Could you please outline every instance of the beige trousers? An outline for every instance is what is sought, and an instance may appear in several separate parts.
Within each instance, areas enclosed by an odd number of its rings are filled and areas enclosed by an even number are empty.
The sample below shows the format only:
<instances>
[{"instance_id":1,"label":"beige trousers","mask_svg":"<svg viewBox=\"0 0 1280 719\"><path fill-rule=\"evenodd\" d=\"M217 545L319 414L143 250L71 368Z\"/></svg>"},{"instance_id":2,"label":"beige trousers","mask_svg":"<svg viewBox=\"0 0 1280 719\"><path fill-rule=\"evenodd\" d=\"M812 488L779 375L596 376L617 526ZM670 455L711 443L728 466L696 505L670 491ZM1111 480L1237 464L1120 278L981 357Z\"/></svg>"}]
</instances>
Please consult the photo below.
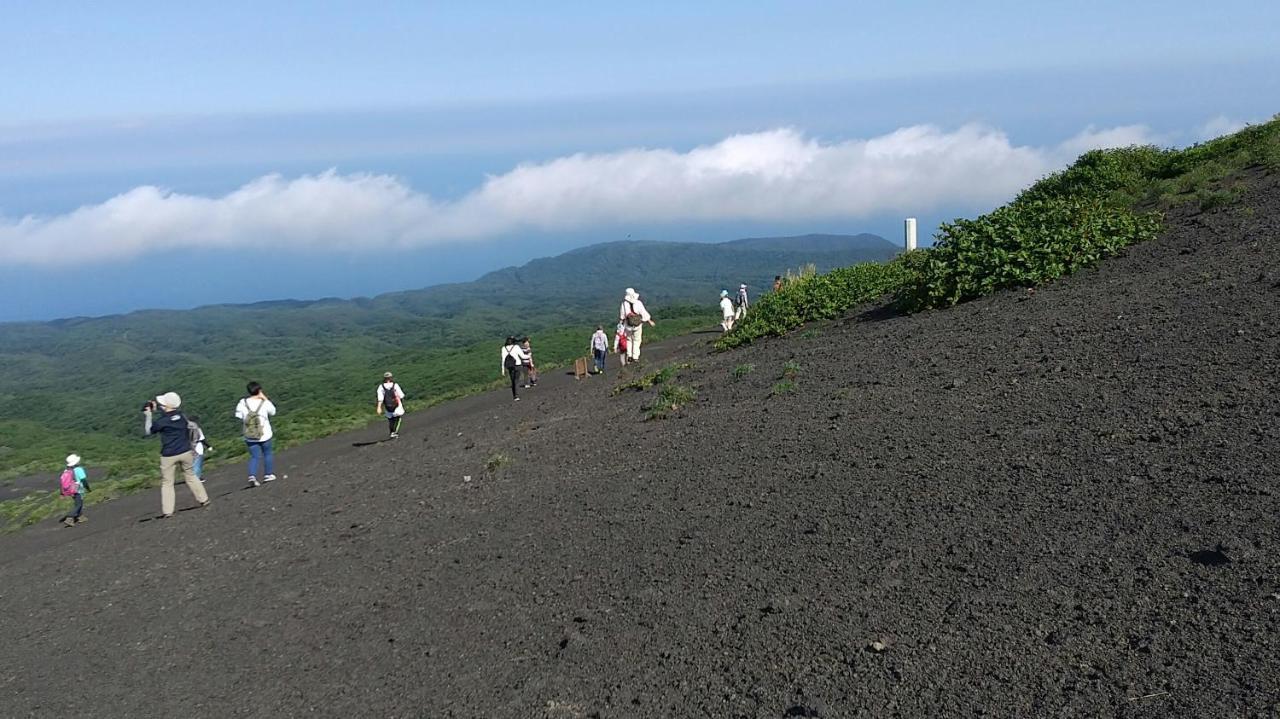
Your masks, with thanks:
<instances>
[{"instance_id":1,"label":"beige trousers","mask_svg":"<svg viewBox=\"0 0 1280 719\"><path fill-rule=\"evenodd\" d=\"M173 514L175 507L175 492L174 488L175 472L180 466L183 472L184 482L198 503L202 504L208 501L208 496L204 487L199 481L194 472L193 465L194 457L191 451L179 455L167 457L162 456L160 465L162 476L161 492L162 506L162 514L167 515Z\"/></svg>"},{"instance_id":2,"label":"beige trousers","mask_svg":"<svg viewBox=\"0 0 1280 719\"><path fill-rule=\"evenodd\" d=\"M627 326L625 330L627 338L627 356L629 360L638 360L640 356L640 349L643 337L643 325L633 327Z\"/></svg>"}]
</instances>

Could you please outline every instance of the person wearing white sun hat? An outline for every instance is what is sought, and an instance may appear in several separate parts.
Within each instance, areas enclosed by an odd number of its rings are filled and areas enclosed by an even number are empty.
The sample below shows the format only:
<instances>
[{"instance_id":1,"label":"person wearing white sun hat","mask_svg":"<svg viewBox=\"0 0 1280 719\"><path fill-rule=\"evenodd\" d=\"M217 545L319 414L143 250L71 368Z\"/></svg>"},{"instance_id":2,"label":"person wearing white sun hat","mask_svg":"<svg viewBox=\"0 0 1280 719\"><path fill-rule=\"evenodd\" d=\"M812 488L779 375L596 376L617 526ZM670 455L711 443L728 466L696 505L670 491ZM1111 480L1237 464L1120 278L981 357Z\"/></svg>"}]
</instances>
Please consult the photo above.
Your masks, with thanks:
<instances>
[{"instance_id":1,"label":"person wearing white sun hat","mask_svg":"<svg viewBox=\"0 0 1280 719\"><path fill-rule=\"evenodd\" d=\"M634 288L626 288L623 301L620 306L619 317L625 328L627 344L626 351L627 361L639 361L644 325L656 326L650 314Z\"/></svg>"},{"instance_id":2,"label":"person wearing white sun hat","mask_svg":"<svg viewBox=\"0 0 1280 719\"><path fill-rule=\"evenodd\" d=\"M71 526L85 522L86 518L83 514L83 496L90 488L88 483L86 470L80 464L82 459L79 455L72 453L65 458L65 467L60 478L61 494L72 498L74 503L73 510L60 520L65 526Z\"/></svg>"},{"instance_id":3,"label":"person wearing white sun hat","mask_svg":"<svg viewBox=\"0 0 1280 719\"><path fill-rule=\"evenodd\" d=\"M191 443L188 421L180 410L181 398L176 392L166 392L144 405L144 435L159 435L161 439L161 482L162 518L172 517L175 506L174 480L176 471L181 470L186 486L201 507L209 505L209 499L204 487L194 473L194 455ZM158 410L158 416L153 421L153 412Z\"/></svg>"}]
</instances>

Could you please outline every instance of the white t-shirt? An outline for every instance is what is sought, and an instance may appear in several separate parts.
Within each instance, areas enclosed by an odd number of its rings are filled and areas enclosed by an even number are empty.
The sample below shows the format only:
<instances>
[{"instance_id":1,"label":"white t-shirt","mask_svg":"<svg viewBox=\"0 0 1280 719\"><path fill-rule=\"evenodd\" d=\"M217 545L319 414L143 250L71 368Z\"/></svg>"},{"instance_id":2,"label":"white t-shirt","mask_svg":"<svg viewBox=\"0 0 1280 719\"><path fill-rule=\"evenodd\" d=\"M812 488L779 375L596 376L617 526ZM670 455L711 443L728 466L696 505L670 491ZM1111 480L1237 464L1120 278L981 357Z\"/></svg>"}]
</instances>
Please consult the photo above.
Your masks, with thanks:
<instances>
[{"instance_id":1,"label":"white t-shirt","mask_svg":"<svg viewBox=\"0 0 1280 719\"><path fill-rule=\"evenodd\" d=\"M732 301L727 296L721 298L720 303L723 317L732 317L735 313L735 309Z\"/></svg>"},{"instance_id":2,"label":"white t-shirt","mask_svg":"<svg viewBox=\"0 0 1280 719\"><path fill-rule=\"evenodd\" d=\"M401 387L396 383L381 383L378 387L376 392L377 396L377 402L383 405L385 411L385 400L387 392L394 390L394 394L400 401L393 412L386 412L391 416L403 416L405 413L404 402L403 402L405 395Z\"/></svg>"},{"instance_id":3,"label":"white t-shirt","mask_svg":"<svg viewBox=\"0 0 1280 719\"><path fill-rule=\"evenodd\" d=\"M270 400L254 397L241 399L236 407L235 416L243 422L251 413L256 413L262 418L263 436L257 440L249 440L264 442L273 438L273 431L268 417L276 415L276 408Z\"/></svg>"}]
</instances>

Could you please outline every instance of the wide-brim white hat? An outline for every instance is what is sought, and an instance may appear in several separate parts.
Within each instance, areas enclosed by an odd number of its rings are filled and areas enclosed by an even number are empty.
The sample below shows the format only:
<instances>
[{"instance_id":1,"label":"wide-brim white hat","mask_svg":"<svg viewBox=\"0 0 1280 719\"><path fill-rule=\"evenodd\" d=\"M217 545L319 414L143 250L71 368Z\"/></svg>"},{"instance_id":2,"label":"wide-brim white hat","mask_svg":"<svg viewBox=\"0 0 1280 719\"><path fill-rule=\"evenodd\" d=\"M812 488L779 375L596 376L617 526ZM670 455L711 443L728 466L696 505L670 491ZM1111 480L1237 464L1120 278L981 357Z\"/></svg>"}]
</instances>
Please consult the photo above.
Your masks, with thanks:
<instances>
[{"instance_id":1,"label":"wide-brim white hat","mask_svg":"<svg viewBox=\"0 0 1280 719\"><path fill-rule=\"evenodd\" d=\"M633 302L639 299L638 293L632 288L627 288L624 293L624 297L626 301Z\"/></svg>"},{"instance_id":2,"label":"wide-brim white hat","mask_svg":"<svg viewBox=\"0 0 1280 719\"><path fill-rule=\"evenodd\" d=\"M176 409L180 407L181 403L181 398L176 392L168 392L161 395L156 396L156 401L160 406Z\"/></svg>"},{"instance_id":3,"label":"wide-brim white hat","mask_svg":"<svg viewBox=\"0 0 1280 719\"><path fill-rule=\"evenodd\" d=\"M68 467L73 467L77 465L81 462L81 457L74 453L67 456L65 462Z\"/></svg>"}]
</instances>

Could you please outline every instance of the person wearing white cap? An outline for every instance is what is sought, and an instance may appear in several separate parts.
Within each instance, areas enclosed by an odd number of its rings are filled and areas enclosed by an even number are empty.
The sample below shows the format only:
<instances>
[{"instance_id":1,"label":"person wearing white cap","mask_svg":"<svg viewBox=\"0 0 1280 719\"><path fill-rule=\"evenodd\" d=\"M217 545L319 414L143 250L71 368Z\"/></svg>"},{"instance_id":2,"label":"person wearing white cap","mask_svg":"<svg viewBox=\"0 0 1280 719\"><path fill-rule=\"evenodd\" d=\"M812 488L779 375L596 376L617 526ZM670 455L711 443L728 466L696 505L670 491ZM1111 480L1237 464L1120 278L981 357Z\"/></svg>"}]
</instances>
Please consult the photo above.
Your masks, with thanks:
<instances>
[{"instance_id":1,"label":"person wearing white cap","mask_svg":"<svg viewBox=\"0 0 1280 719\"><path fill-rule=\"evenodd\" d=\"M747 285L740 284L737 295L737 310L735 316L735 320L739 320L743 318L749 305L749 301L747 289Z\"/></svg>"},{"instance_id":2,"label":"person wearing white cap","mask_svg":"<svg viewBox=\"0 0 1280 719\"><path fill-rule=\"evenodd\" d=\"M83 513L83 496L85 492L90 491L86 470L80 466L81 460L80 456L74 453L67 456L65 460L65 467L60 478L62 496L70 496L74 502L73 511L63 517L60 521L67 527L87 521Z\"/></svg>"},{"instance_id":3,"label":"person wearing white cap","mask_svg":"<svg viewBox=\"0 0 1280 719\"><path fill-rule=\"evenodd\" d=\"M626 351L626 358L630 361L639 361L644 325L655 326L650 314L636 291L632 288L626 288L623 301L620 306L619 317L625 327L627 344Z\"/></svg>"},{"instance_id":4,"label":"person wearing white cap","mask_svg":"<svg viewBox=\"0 0 1280 719\"><path fill-rule=\"evenodd\" d=\"M173 392L166 392L144 406L144 435L159 435L161 439L161 463L162 482L161 486L162 518L172 517L175 506L174 480L176 471L181 469L186 486L201 507L209 505L209 499L204 487L199 481L194 471L194 459L188 421L180 410L181 397ZM158 415L153 421L153 411L159 409Z\"/></svg>"},{"instance_id":5,"label":"person wearing white cap","mask_svg":"<svg viewBox=\"0 0 1280 719\"><path fill-rule=\"evenodd\" d=\"M735 310L733 301L729 298L729 294L727 290L722 289L720 295L720 306L722 313L722 320L721 324L723 333L731 330L733 326L735 318Z\"/></svg>"},{"instance_id":6,"label":"person wearing white cap","mask_svg":"<svg viewBox=\"0 0 1280 719\"><path fill-rule=\"evenodd\" d=\"M383 380L377 387L376 391L377 405L376 412L383 415L387 418L389 426L389 439L398 438L398 433L405 410L403 401L405 396L403 390L395 381L392 372L384 372Z\"/></svg>"}]
</instances>

